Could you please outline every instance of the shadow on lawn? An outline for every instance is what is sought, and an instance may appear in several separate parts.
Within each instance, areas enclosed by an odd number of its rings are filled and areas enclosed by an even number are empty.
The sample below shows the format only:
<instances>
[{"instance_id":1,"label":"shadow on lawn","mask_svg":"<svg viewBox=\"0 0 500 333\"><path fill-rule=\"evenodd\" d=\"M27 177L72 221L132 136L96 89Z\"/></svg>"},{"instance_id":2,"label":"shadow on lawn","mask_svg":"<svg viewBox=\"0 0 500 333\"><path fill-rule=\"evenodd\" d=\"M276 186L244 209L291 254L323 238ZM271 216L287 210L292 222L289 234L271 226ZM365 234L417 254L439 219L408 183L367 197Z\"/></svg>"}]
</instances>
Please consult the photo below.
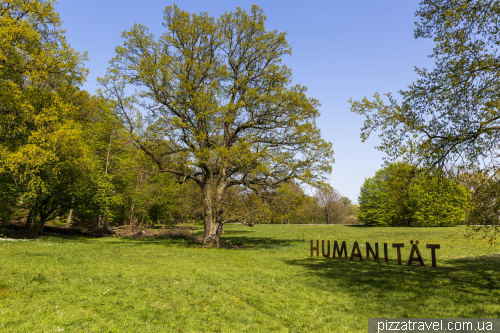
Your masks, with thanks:
<instances>
[{"instance_id":1,"label":"shadow on lawn","mask_svg":"<svg viewBox=\"0 0 500 333\"><path fill-rule=\"evenodd\" d=\"M247 248L268 248L286 246L290 246L295 245L304 241L303 239L279 239L271 237L256 237L240 236L242 237L224 235L222 239L224 242L228 242L230 244L238 245Z\"/></svg>"},{"instance_id":2,"label":"shadow on lawn","mask_svg":"<svg viewBox=\"0 0 500 333\"><path fill-rule=\"evenodd\" d=\"M186 247L193 248L200 247L200 242L196 241L195 236L189 235L183 235L171 234L169 235L164 235L140 237L106 238L104 239L113 239L111 244L120 245L135 246L160 245L176 247ZM77 243L91 243L96 244L100 238L84 235L51 235L49 236L41 236L39 239L55 243L64 243L68 242Z\"/></svg>"},{"instance_id":3,"label":"shadow on lawn","mask_svg":"<svg viewBox=\"0 0 500 333\"><path fill-rule=\"evenodd\" d=\"M389 260L389 264L382 263L353 261L342 259L316 259L292 260L284 261L289 265L305 267L307 271L321 278L313 280L308 284L325 291L332 291L340 289L350 295L356 309L365 308L364 312L374 317L404 318L427 317L498 317L500 313L499 303L500 295L500 256L483 256L479 257L437 261L438 267L434 268L427 263L427 267L398 265L396 260Z\"/></svg>"},{"instance_id":4,"label":"shadow on lawn","mask_svg":"<svg viewBox=\"0 0 500 333\"><path fill-rule=\"evenodd\" d=\"M159 245L179 247L200 248L202 239L201 235L193 234L181 234L152 235L136 237L113 238L113 244L125 244L137 246L150 245ZM279 239L271 237L249 237L244 235L240 236L234 236L240 234L245 234L253 231L226 231L225 235L222 236L221 240L225 247L237 246L239 248L268 248L288 246L292 246L305 241L303 239ZM40 237L48 241L62 243L67 242L88 243L94 243L98 238L82 235L51 235Z\"/></svg>"}]
</instances>

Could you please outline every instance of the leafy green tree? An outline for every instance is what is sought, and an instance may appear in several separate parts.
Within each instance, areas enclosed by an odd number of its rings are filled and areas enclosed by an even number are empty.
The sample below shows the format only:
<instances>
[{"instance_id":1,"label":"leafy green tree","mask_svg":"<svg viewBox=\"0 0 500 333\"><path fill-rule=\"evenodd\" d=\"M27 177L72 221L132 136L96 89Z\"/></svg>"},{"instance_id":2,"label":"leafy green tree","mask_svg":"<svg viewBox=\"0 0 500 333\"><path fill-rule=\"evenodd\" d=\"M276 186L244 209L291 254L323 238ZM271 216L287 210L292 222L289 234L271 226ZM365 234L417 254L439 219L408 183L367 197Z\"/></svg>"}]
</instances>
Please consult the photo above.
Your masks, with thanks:
<instances>
[{"instance_id":1,"label":"leafy green tree","mask_svg":"<svg viewBox=\"0 0 500 333\"><path fill-rule=\"evenodd\" d=\"M309 202L312 198L304 194L303 189L297 184L291 181L280 184L282 185L278 188L260 194L260 198L265 201L269 212L271 220L278 221L281 223L285 222L288 224L296 219L300 217L304 217L306 213L306 209Z\"/></svg>"},{"instance_id":2,"label":"leafy green tree","mask_svg":"<svg viewBox=\"0 0 500 333\"><path fill-rule=\"evenodd\" d=\"M432 38L436 43L431 57L436 58L434 70L415 69L421 78L404 90L399 91L403 101L399 102L390 94L386 94L390 103L385 103L377 92L374 96L374 100L351 101L351 111L367 116L361 134L363 140L367 139L372 131L381 131L382 143L378 148L386 153L390 162L402 157L407 161L431 168L436 167L444 169L451 173L474 173L479 172L491 175L498 171L498 141L500 137L500 71L500 58L499 54L500 36L498 29L500 14L500 5L499 1L479 0L423 0L416 14L420 19L415 30L415 38ZM493 234L499 233L498 219L493 221L494 227L485 229ZM483 193L474 197L482 197L485 201L480 205L485 205L495 197L486 198ZM475 223L486 223L486 219L479 218Z\"/></svg>"},{"instance_id":3,"label":"leafy green tree","mask_svg":"<svg viewBox=\"0 0 500 333\"><path fill-rule=\"evenodd\" d=\"M393 164L377 171L374 177L366 179L360 191L360 195L358 199L359 205L358 219L363 223L367 225L372 225L387 226L403 224L408 224L411 222L406 207L404 198L408 198L407 191L407 187L402 184L400 180L410 177L408 168L406 164Z\"/></svg>"},{"instance_id":4,"label":"leafy green tree","mask_svg":"<svg viewBox=\"0 0 500 333\"><path fill-rule=\"evenodd\" d=\"M81 136L81 127L70 118L75 111L74 107L58 94L57 87L64 85L80 85L85 78L86 71L82 65L86 55L81 55L70 48L66 42L58 14L54 12L53 1L33 0L7 0L0 3L0 179L9 183L1 187L2 192L1 197L14 206L22 205L27 209L26 230L30 236L36 235L45 222L53 216L68 200L68 183L74 180L76 175L82 172L88 161L87 150Z\"/></svg>"},{"instance_id":5,"label":"leafy green tree","mask_svg":"<svg viewBox=\"0 0 500 333\"><path fill-rule=\"evenodd\" d=\"M470 206L470 191L463 186L441 175L420 171L414 167L404 163L394 163L378 171L374 177L365 180L358 200L360 205L358 217L361 222L367 225L392 226L401 224L417 226L452 226L465 221L466 213Z\"/></svg>"},{"instance_id":6,"label":"leafy green tree","mask_svg":"<svg viewBox=\"0 0 500 333\"><path fill-rule=\"evenodd\" d=\"M483 161L494 162L490 167L497 167L497 143L500 137L500 100L499 96L500 74L498 70L500 63L499 51L500 39L498 32L500 5L499 1L473 0L423 0L416 14L420 19L415 30L415 38L432 38L436 43L432 57L436 59L436 65L433 70L415 69L420 79L405 90L398 91L403 101L399 103L388 93L389 104L385 104L377 93L373 101L366 99L359 101L351 101L351 111L367 116L362 131L362 139L366 140L372 131L381 130L382 143L378 148L386 153L391 161L401 156L427 167L439 166L446 167L451 165L468 169L489 168Z\"/></svg>"},{"instance_id":7,"label":"leafy green tree","mask_svg":"<svg viewBox=\"0 0 500 333\"><path fill-rule=\"evenodd\" d=\"M124 45L116 47L116 57L112 59L107 75L101 81L104 95L114 100L116 108L129 128L133 142L154 161L159 171L171 173L196 183L202 191L205 230L203 243L208 246L218 246L222 218L218 218L223 208L221 204L227 189L233 186L278 188L280 184L293 179L316 186L324 180L324 176L330 172L333 161L331 144L323 140L315 123L318 116L318 100L306 97L306 87L292 84L292 71L282 63L282 56L292 54L284 33L264 29L266 19L260 7L253 6L250 14L240 9L223 15L217 21L206 13L191 15L174 6L167 6L164 12L164 27L168 30L157 39L143 25L137 24L130 30L123 33ZM140 90L135 94L127 97L124 89L129 86L134 86ZM141 117L140 109L148 112L145 117Z\"/></svg>"},{"instance_id":8,"label":"leafy green tree","mask_svg":"<svg viewBox=\"0 0 500 333\"><path fill-rule=\"evenodd\" d=\"M484 172L480 172L476 171L468 174L461 174L459 178L460 183L471 191L471 207L467 214L468 236L478 233L480 234L491 243L495 242L500 231L498 227L498 221L500 217L500 180L498 172L492 175Z\"/></svg>"},{"instance_id":9,"label":"leafy green tree","mask_svg":"<svg viewBox=\"0 0 500 333\"><path fill-rule=\"evenodd\" d=\"M466 213L471 207L470 191L466 188L447 178L435 175L423 174L411 183L409 190L409 204L412 215L412 224L419 226L453 226L466 221Z\"/></svg>"}]
</instances>

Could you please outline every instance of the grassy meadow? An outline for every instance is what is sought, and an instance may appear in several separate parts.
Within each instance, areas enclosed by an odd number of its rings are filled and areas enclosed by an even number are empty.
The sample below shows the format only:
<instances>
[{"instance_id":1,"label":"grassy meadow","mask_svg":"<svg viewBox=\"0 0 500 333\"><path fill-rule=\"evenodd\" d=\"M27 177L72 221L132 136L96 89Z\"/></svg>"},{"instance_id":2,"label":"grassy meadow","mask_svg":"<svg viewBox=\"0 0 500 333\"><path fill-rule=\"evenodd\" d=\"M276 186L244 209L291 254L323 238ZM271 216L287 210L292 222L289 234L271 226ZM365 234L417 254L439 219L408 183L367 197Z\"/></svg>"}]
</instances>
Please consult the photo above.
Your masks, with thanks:
<instances>
[{"instance_id":1,"label":"grassy meadow","mask_svg":"<svg viewBox=\"0 0 500 333\"><path fill-rule=\"evenodd\" d=\"M17 241L0 240L0 332L366 332L367 318L382 317L404 318L409 317L500 317L500 248L498 244L492 246L478 238L464 238L465 228L373 228L350 226L259 225L252 228L239 225L228 225L223 239L228 243L242 245L244 249L205 249L187 240L175 238L139 238L131 239L58 236L43 237L37 240ZM310 258L310 239L347 241L349 255L354 241L378 243L383 255L383 243L405 243L402 253L403 265L397 265L396 250L389 245L389 264L355 260ZM420 240L419 248L427 267L406 265L411 247L409 241ZM437 268L431 267L430 250L425 248L426 243L441 243L441 249L437 250ZM360 246L364 259L365 248Z\"/></svg>"}]
</instances>

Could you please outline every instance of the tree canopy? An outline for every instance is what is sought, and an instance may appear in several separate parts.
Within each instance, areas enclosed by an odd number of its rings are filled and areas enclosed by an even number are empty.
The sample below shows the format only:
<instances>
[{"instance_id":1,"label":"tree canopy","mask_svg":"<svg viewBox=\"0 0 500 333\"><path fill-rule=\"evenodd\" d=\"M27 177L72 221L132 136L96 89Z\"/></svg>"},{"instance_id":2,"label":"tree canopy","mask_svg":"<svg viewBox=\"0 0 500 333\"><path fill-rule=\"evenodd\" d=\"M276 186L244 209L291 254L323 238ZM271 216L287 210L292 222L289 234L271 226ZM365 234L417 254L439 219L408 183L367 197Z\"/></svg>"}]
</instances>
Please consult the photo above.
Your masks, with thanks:
<instances>
[{"instance_id":1,"label":"tree canopy","mask_svg":"<svg viewBox=\"0 0 500 333\"><path fill-rule=\"evenodd\" d=\"M433 173L429 173L405 163L394 163L376 172L374 177L366 179L361 189L359 199L359 210L358 217L361 222L367 225L392 226L404 225L413 226L452 226L465 221L467 211L470 207L470 190L450 179Z\"/></svg>"},{"instance_id":2,"label":"tree canopy","mask_svg":"<svg viewBox=\"0 0 500 333\"><path fill-rule=\"evenodd\" d=\"M3 189L0 194L2 203L2 215L8 221L13 207L19 199L29 211L27 218L27 228L36 220L43 224L70 195L68 184L74 181L74 175L82 173L89 161L86 147L81 136L81 129L73 118L77 109L57 91L65 86L82 84L87 70L82 66L86 56L73 51L66 42L58 14L54 12L53 1L29 1L9 0L1 2L0 15L0 174ZM37 225L32 232L39 231Z\"/></svg>"},{"instance_id":3,"label":"tree canopy","mask_svg":"<svg viewBox=\"0 0 500 333\"><path fill-rule=\"evenodd\" d=\"M100 80L103 96L114 101L116 112L121 116L131 135L132 141L155 162L157 171L174 174L183 180L195 182L202 191L205 226L205 245L218 245L223 213L222 201L226 190L233 186L242 186L252 189L260 187L278 187L283 183L292 179L317 186L331 170L333 159L331 144L323 140L315 122L318 115L318 100L306 97L306 87L292 84L291 69L282 64L282 57L292 53L283 33L265 30L266 17L261 9L254 5L249 13L241 9L222 15L217 21L206 13L190 14L173 5L165 8L164 15L165 32L157 40L145 26L138 24L122 34L124 45L116 47L116 57L111 60L107 75ZM138 88L137 93L126 95L129 86Z\"/></svg>"},{"instance_id":4,"label":"tree canopy","mask_svg":"<svg viewBox=\"0 0 500 333\"><path fill-rule=\"evenodd\" d=\"M500 37L498 33L500 6L499 1L479 0L423 0L415 15L420 19L416 23L415 38L431 38L436 43L431 57L435 58L435 68L431 70L417 68L416 73L421 77L406 89L398 92L401 96L401 103L388 92L388 105L377 92L371 101L366 98L358 101L351 100L351 111L367 116L361 134L362 139L366 140L373 131L380 131L382 142L378 148L386 153L390 162L403 156L407 161L429 167L443 167L450 171L460 169L489 170L498 169L497 149L500 132L500 74L498 70L500 63L499 51Z\"/></svg>"}]
</instances>

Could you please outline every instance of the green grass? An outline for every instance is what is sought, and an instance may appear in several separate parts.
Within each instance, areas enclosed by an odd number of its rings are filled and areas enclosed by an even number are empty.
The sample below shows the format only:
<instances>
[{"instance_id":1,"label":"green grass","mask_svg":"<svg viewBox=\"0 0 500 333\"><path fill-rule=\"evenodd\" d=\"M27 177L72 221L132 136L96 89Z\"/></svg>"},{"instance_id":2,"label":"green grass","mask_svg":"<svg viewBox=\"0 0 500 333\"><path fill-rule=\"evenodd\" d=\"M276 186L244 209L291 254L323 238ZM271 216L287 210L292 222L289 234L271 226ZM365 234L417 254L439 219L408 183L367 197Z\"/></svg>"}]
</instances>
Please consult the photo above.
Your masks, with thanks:
<instances>
[{"instance_id":1,"label":"green grass","mask_svg":"<svg viewBox=\"0 0 500 333\"><path fill-rule=\"evenodd\" d=\"M246 246L245 250L203 249L183 239L129 239L70 237L46 237L32 241L0 241L0 332L103 332L366 332L367 318L386 317L396 318L417 317L500 317L500 247L478 239L465 239L465 228L372 228L341 226L262 225L253 228L242 226L226 226L225 241ZM397 265L395 249L389 248L390 264L310 257L309 243L310 239L347 240L349 254L354 240L362 244L366 241L383 243L404 242L403 263L407 262L410 249L409 241L418 239L426 267ZM425 243L440 243L442 248L437 251L437 268L430 267L430 250L425 248Z\"/></svg>"}]
</instances>

